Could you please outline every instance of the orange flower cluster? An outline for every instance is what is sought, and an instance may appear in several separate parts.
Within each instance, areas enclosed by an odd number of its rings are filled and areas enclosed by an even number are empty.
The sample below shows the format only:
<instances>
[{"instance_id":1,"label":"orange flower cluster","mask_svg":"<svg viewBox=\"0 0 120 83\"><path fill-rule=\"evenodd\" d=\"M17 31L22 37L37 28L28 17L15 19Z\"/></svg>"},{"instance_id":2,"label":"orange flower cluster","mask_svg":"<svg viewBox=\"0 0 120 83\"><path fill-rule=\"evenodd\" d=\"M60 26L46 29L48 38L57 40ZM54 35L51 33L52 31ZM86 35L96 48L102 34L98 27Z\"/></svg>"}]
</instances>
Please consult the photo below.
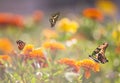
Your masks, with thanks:
<instances>
[{"instance_id":1,"label":"orange flower cluster","mask_svg":"<svg viewBox=\"0 0 120 83\"><path fill-rule=\"evenodd\" d=\"M88 79L90 76L90 70L94 70L92 71L97 72L101 69L100 68L99 64L95 62L92 60L88 59L84 59L84 60L77 62L77 65L81 67L85 70L85 77Z\"/></svg>"},{"instance_id":2,"label":"orange flower cluster","mask_svg":"<svg viewBox=\"0 0 120 83\"><path fill-rule=\"evenodd\" d=\"M34 46L30 44L29 44L25 46L22 52L22 54L29 58L45 58L44 55L43 49L41 48L34 49Z\"/></svg>"},{"instance_id":3,"label":"orange flower cluster","mask_svg":"<svg viewBox=\"0 0 120 83\"><path fill-rule=\"evenodd\" d=\"M22 53L23 54L26 56L30 56L30 53L34 50L34 46L30 44L28 44L26 45L25 46L23 50Z\"/></svg>"},{"instance_id":4,"label":"orange flower cluster","mask_svg":"<svg viewBox=\"0 0 120 83\"><path fill-rule=\"evenodd\" d=\"M4 54L8 54L9 53L13 50L13 46L11 42L6 38L0 38L0 49Z\"/></svg>"},{"instance_id":5,"label":"orange flower cluster","mask_svg":"<svg viewBox=\"0 0 120 83\"><path fill-rule=\"evenodd\" d=\"M37 48L39 49L35 49L31 52L30 53L30 57L33 58L37 58L41 57L39 58L45 59L44 53L42 48Z\"/></svg>"},{"instance_id":6,"label":"orange flower cluster","mask_svg":"<svg viewBox=\"0 0 120 83\"><path fill-rule=\"evenodd\" d=\"M16 15L8 13L0 13L0 24L3 25L12 25L20 27L23 27L24 25L23 17L20 15Z\"/></svg>"},{"instance_id":7,"label":"orange flower cluster","mask_svg":"<svg viewBox=\"0 0 120 83\"><path fill-rule=\"evenodd\" d=\"M100 21L104 20L102 19L104 18L102 13L98 10L94 8L88 8L83 11L83 15L88 18L94 19Z\"/></svg>"},{"instance_id":8,"label":"orange flower cluster","mask_svg":"<svg viewBox=\"0 0 120 83\"><path fill-rule=\"evenodd\" d=\"M43 51L43 48L40 48L34 49L34 46L29 44L25 46L22 52L22 55L25 56L25 59L34 59L38 61L40 65L41 63L43 68L46 64L46 60L45 55Z\"/></svg>"},{"instance_id":9,"label":"orange flower cluster","mask_svg":"<svg viewBox=\"0 0 120 83\"><path fill-rule=\"evenodd\" d=\"M64 59L60 59L58 62L61 64L64 64L70 66L68 67L73 68L73 72L79 72L80 69L79 66L78 66L76 61L72 59L66 58L62 58Z\"/></svg>"},{"instance_id":10,"label":"orange flower cluster","mask_svg":"<svg viewBox=\"0 0 120 83\"><path fill-rule=\"evenodd\" d=\"M54 42L50 41L51 42L44 42L43 45L44 48L48 48L52 50L65 50L65 46L62 44L58 42Z\"/></svg>"}]
</instances>

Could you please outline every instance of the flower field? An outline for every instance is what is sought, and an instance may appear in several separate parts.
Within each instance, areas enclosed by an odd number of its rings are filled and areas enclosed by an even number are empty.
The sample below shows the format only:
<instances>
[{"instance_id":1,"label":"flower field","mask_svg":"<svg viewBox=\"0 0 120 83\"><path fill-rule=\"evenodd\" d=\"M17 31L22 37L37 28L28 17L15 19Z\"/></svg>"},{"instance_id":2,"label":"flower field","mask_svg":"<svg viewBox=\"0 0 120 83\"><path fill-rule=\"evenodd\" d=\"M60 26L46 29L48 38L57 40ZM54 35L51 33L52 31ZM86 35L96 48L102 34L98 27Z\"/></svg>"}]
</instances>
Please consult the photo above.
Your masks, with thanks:
<instances>
[{"instance_id":1,"label":"flower field","mask_svg":"<svg viewBox=\"0 0 120 83\"><path fill-rule=\"evenodd\" d=\"M0 83L120 83L120 25L118 20L114 16L116 12L115 10L113 11L104 8L103 2L97 4L98 8L87 8L82 11L79 15L71 15L71 17L62 15L62 12L60 12L60 15L56 22L54 27L51 27L51 23L44 22L44 18L49 20L42 11L35 11L34 13L27 17L21 15L10 13L0 13ZM107 6L115 9L114 5L110 5L110 2ZM108 45L104 47L105 43ZM51 15L47 16L51 18ZM44 27L45 24L48 27Z\"/></svg>"}]
</instances>

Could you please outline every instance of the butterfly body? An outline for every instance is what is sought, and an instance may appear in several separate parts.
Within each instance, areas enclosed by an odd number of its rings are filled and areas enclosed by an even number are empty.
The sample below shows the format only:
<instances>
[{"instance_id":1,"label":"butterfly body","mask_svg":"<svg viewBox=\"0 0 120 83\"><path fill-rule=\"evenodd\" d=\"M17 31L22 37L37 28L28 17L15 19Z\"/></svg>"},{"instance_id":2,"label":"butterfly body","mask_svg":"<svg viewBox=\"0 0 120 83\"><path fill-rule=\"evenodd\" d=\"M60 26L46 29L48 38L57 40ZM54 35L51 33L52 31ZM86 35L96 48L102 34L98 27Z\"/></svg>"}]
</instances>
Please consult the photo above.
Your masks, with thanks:
<instances>
[{"instance_id":1,"label":"butterfly body","mask_svg":"<svg viewBox=\"0 0 120 83\"><path fill-rule=\"evenodd\" d=\"M54 14L50 17L49 21L51 25L51 27L54 27L60 15L60 13L58 12Z\"/></svg>"},{"instance_id":2,"label":"butterfly body","mask_svg":"<svg viewBox=\"0 0 120 83\"><path fill-rule=\"evenodd\" d=\"M25 46L25 42L24 42L21 40L17 40L16 42L18 46L19 51L20 50L24 50L23 49Z\"/></svg>"},{"instance_id":3,"label":"butterfly body","mask_svg":"<svg viewBox=\"0 0 120 83\"><path fill-rule=\"evenodd\" d=\"M95 62L101 63L105 64L104 63L108 62L107 58L105 57L105 53L107 46L108 48L108 43L103 43L103 44L99 46L93 51L91 55L88 56L93 59Z\"/></svg>"}]
</instances>

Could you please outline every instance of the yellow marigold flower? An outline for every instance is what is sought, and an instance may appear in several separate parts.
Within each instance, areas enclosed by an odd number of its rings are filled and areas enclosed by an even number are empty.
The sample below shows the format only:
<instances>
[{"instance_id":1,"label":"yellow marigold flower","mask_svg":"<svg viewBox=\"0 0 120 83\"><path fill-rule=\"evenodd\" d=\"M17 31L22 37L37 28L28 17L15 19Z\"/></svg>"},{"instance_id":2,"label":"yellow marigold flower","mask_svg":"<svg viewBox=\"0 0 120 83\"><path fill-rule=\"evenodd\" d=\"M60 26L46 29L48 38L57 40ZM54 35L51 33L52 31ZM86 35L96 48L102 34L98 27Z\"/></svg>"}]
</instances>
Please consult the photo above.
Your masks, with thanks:
<instances>
[{"instance_id":1,"label":"yellow marigold flower","mask_svg":"<svg viewBox=\"0 0 120 83\"><path fill-rule=\"evenodd\" d=\"M61 64L64 64L70 66L68 67L73 68L74 73L75 72L79 72L80 68L79 67L74 59L64 58L62 60L61 58L58 62Z\"/></svg>"},{"instance_id":2,"label":"yellow marigold flower","mask_svg":"<svg viewBox=\"0 0 120 83\"><path fill-rule=\"evenodd\" d=\"M43 31L43 35L44 35L46 39L57 38L58 34L54 31L56 30L46 29L44 29Z\"/></svg>"},{"instance_id":3,"label":"yellow marigold flower","mask_svg":"<svg viewBox=\"0 0 120 83\"><path fill-rule=\"evenodd\" d=\"M23 48L22 54L26 55L24 56L29 56L30 52L32 52L34 50L34 46L30 44L26 44L28 45L25 45L24 50Z\"/></svg>"},{"instance_id":4,"label":"yellow marigold flower","mask_svg":"<svg viewBox=\"0 0 120 83\"><path fill-rule=\"evenodd\" d=\"M117 33L119 33L115 30L113 30L112 34L113 38L117 39L115 38L117 38Z\"/></svg>"},{"instance_id":5,"label":"yellow marigold flower","mask_svg":"<svg viewBox=\"0 0 120 83\"><path fill-rule=\"evenodd\" d=\"M45 59L44 53L42 48L37 48L39 49L35 49L31 52L30 53L30 57L33 58L41 58Z\"/></svg>"},{"instance_id":6,"label":"yellow marigold flower","mask_svg":"<svg viewBox=\"0 0 120 83\"><path fill-rule=\"evenodd\" d=\"M0 60L2 60L10 62L11 60L10 56L6 55L0 55ZM1 63L1 62L0 61L0 63Z\"/></svg>"},{"instance_id":7,"label":"yellow marigold flower","mask_svg":"<svg viewBox=\"0 0 120 83\"><path fill-rule=\"evenodd\" d=\"M62 50L65 50L65 47L62 43L50 41L48 42L44 42L42 46L45 48L48 48L52 50L60 50L58 49Z\"/></svg>"},{"instance_id":8,"label":"yellow marigold flower","mask_svg":"<svg viewBox=\"0 0 120 83\"><path fill-rule=\"evenodd\" d=\"M0 50L5 53L9 53L13 50L13 46L11 42L6 38L0 38Z\"/></svg>"},{"instance_id":9,"label":"yellow marigold flower","mask_svg":"<svg viewBox=\"0 0 120 83\"><path fill-rule=\"evenodd\" d=\"M63 32L67 32L74 33L76 32L79 26L79 25L76 21L72 21L67 18L64 18L59 21L57 26L59 31Z\"/></svg>"},{"instance_id":10,"label":"yellow marigold flower","mask_svg":"<svg viewBox=\"0 0 120 83\"><path fill-rule=\"evenodd\" d=\"M102 12L101 12L98 10L94 8L88 8L84 10L83 11L83 15L88 18L94 19L100 21L102 21L104 17L103 16Z\"/></svg>"},{"instance_id":11,"label":"yellow marigold flower","mask_svg":"<svg viewBox=\"0 0 120 83\"><path fill-rule=\"evenodd\" d=\"M85 70L85 77L88 79L90 76L90 70L94 70L92 71L97 72L101 69L100 68L99 64L95 62L92 60L88 59L84 59L84 60L77 62L77 65L81 67Z\"/></svg>"},{"instance_id":12,"label":"yellow marigold flower","mask_svg":"<svg viewBox=\"0 0 120 83\"><path fill-rule=\"evenodd\" d=\"M118 27L118 28L113 30L112 35L113 38L116 44L119 45L120 43L120 27Z\"/></svg>"},{"instance_id":13,"label":"yellow marigold flower","mask_svg":"<svg viewBox=\"0 0 120 83\"><path fill-rule=\"evenodd\" d=\"M105 13L109 15L112 14L110 15L114 15L117 11L117 7L116 6L112 1L108 0L97 0L96 5L97 9L98 8Z\"/></svg>"}]
</instances>

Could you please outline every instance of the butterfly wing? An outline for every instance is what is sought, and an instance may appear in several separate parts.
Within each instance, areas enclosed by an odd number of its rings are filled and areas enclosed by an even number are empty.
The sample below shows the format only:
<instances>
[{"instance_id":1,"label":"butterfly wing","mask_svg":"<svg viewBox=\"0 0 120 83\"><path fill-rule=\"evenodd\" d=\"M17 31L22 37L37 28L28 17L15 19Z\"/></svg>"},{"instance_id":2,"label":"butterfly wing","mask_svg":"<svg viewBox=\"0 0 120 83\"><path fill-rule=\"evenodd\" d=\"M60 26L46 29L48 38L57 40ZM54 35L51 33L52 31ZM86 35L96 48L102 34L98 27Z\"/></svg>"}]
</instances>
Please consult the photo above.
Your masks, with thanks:
<instances>
[{"instance_id":1,"label":"butterfly wing","mask_svg":"<svg viewBox=\"0 0 120 83\"><path fill-rule=\"evenodd\" d=\"M58 12L54 14L50 17L49 21L51 25L51 27L54 27L60 15L60 13Z\"/></svg>"},{"instance_id":2,"label":"butterfly wing","mask_svg":"<svg viewBox=\"0 0 120 83\"><path fill-rule=\"evenodd\" d=\"M54 27L56 22L55 23L55 19L51 19L53 18L49 19L51 26L52 27Z\"/></svg>"},{"instance_id":3,"label":"butterfly wing","mask_svg":"<svg viewBox=\"0 0 120 83\"><path fill-rule=\"evenodd\" d=\"M98 47L92 52L92 56L93 56L99 53L101 49Z\"/></svg>"},{"instance_id":4,"label":"butterfly wing","mask_svg":"<svg viewBox=\"0 0 120 83\"><path fill-rule=\"evenodd\" d=\"M108 61L105 56L105 52L107 47L108 47L108 43L103 43L103 44L97 47L92 53L93 54L88 56L91 58L96 62L100 62L104 64L104 63L108 62Z\"/></svg>"},{"instance_id":5,"label":"butterfly wing","mask_svg":"<svg viewBox=\"0 0 120 83\"><path fill-rule=\"evenodd\" d=\"M100 51L99 45L92 53L92 55L89 55L90 58L94 60L94 61L99 63L100 62L97 58L97 55Z\"/></svg>"},{"instance_id":6,"label":"butterfly wing","mask_svg":"<svg viewBox=\"0 0 120 83\"><path fill-rule=\"evenodd\" d=\"M99 60L90 55L88 56L93 60L98 63L101 62Z\"/></svg>"},{"instance_id":7,"label":"butterfly wing","mask_svg":"<svg viewBox=\"0 0 120 83\"><path fill-rule=\"evenodd\" d=\"M21 41L22 40L17 40L16 42L18 46L19 51L20 50L24 50L23 49L25 46L25 42Z\"/></svg>"},{"instance_id":8,"label":"butterfly wing","mask_svg":"<svg viewBox=\"0 0 120 83\"><path fill-rule=\"evenodd\" d=\"M108 47L108 43L104 43L101 45L101 49L98 55L98 59L101 63L105 64L104 63L108 62L108 61L105 55L106 49Z\"/></svg>"},{"instance_id":9,"label":"butterfly wing","mask_svg":"<svg viewBox=\"0 0 120 83\"><path fill-rule=\"evenodd\" d=\"M100 62L104 64L104 63L108 62L107 58L105 57L105 53L103 51L98 54L98 59Z\"/></svg>"}]
</instances>

